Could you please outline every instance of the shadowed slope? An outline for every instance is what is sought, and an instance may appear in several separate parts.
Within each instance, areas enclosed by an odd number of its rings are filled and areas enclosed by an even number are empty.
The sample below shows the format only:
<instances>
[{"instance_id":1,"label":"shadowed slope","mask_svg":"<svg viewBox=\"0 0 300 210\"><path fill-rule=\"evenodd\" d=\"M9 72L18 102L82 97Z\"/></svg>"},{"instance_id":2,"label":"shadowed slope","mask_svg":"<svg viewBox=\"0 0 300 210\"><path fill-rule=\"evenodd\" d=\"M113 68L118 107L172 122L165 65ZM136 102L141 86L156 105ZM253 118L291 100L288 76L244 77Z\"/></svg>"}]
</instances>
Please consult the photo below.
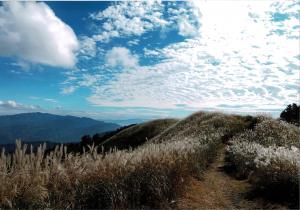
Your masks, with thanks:
<instances>
[{"instance_id":1,"label":"shadowed slope","mask_svg":"<svg viewBox=\"0 0 300 210\"><path fill-rule=\"evenodd\" d=\"M119 149L127 149L131 147L134 148L146 142L146 141L151 139L166 129L174 124L179 121L176 119L157 119L159 120L155 120L140 124L138 124L123 130L105 141L101 144L106 148L110 148L115 147Z\"/></svg>"}]
</instances>

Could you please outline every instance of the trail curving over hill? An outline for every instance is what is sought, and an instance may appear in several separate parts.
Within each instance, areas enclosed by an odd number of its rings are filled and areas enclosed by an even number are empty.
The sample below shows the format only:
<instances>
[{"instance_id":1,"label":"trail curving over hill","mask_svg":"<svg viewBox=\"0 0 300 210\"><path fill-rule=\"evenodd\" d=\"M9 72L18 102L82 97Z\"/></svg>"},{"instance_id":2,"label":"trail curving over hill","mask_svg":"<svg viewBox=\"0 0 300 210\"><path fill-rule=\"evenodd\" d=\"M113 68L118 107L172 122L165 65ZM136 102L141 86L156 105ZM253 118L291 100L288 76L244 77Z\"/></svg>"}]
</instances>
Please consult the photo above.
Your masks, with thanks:
<instances>
[{"instance_id":1,"label":"trail curving over hill","mask_svg":"<svg viewBox=\"0 0 300 210\"><path fill-rule=\"evenodd\" d=\"M193 178L187 188L188 190L176 201L171 205L171 208L180 209L289 209L288 207L283 205L268 201L261 197L257 196L258 197L253 196L253 189L250 183L246 180L239 180L224 171L225 160L225 149L221 148L215 160L204 173L201 180Z\"/></svg>"}]
</instances>

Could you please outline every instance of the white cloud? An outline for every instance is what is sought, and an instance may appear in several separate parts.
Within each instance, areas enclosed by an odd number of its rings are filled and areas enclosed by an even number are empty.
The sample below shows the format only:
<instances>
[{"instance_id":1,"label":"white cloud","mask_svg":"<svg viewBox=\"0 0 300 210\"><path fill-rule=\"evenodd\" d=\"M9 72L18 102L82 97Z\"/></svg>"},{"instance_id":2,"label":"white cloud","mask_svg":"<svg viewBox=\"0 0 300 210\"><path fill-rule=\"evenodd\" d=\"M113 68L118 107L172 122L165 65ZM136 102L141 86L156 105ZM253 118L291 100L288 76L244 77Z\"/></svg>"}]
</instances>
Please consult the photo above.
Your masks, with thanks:
<instances>
[{"instance_id":1,"label":"white cloud","mask_svg":"<svg viewBox=\"0 0 300 210\"><path fill-rule=\"evenodd\" d=\"M15 101L10 100L8 101L0 101L0 106L8 108L16 108L20 106L20 105L15 102Z\"/></svg>"},{"instance_id":2,"label":"white cloud","mask_svg":"<svg viewBox=\"0 0 300 210\"><path fill-rule=\"evenodd\" d=\"M11 66L16 66L20 68L25 71L29 71L30 67L30 64L28 62L20 61L21 60L11 63Z\"/></svg>"},{"instance_id":3,"label":"white cloud","mask_svg":"<svg viewBox=\"0 0 300 210\"><path fill-rule=\"evenodd\" d=\"M15 1L11 2L4 2L2 7L0 5L0 56L14 56L35 63L39 63L54 66L69 67L73 67L76 61L75 52L78 47L78 42L76 36L71 28L59 19L54 13L45 3L25 2L18 2Z\"/></svg>"},{"instance_id":4,"label":"white cloud","mask_svg":"<svg viewBox=\"0 0 300 210\"><path fill-rule=\"evenodd\" d=\"M108 121L124 119L144 119L142 120L149 119L155 119L163 117L167 118L171 116L170 112L169 110L149 109L133 109L129 108L125 109L123 108L121 109L115 108L107 110L97 111L85 111L66 109L61 106L54 106L56 107L46 109L36 105L27 105L17 102L13 100L3 101L0 100L0 115L7 115L23 113L37 112L41 112L60 115L69 115L81 117L89 117L95 119ZM37 97L33 97L33 99L42 99ZM181 117L184 115L180 114L176 117Z\"/></svg>"},{"instance_id":5,"label":"white cloud","mask_svg":"<svg viewBox=\"0 0 300 210\"><path fill-rule=\"evenodd\" d=\"M144 56L147 57L156 57L162 54L158 51L156 50L151 50L147 48L145 48L143 49L144 53Z\"/></svg>"},{"instance_id":6,"label":"white cloud","mask_svg":"<svg viewBox=\"0 0 300 210\"><path fill-rule=\"evenodd\" d=\"M25 110L30 111L39 110L40 108L39 106L33 105L25 105L21 103L17 103L17 102L13 100L1 101L0 99L0 110L4 110L2 109L9 110Z\"/></svg>"},{"instance_id":7,"label":"white cloud","mask_svg":"<svg viewBox=\"0 0 300 210\"><path fill-rule=\"evenodd\" d=\"M163 27L167 24L167 21L163 19L163 15L162 10L163 6L160 1L128 1L124 2L119 2L110 6L104 10L97 13L91 14L91 18L96 21L101 21L101 33L93 36L93 39L97 41L108 42L111 38L123 36L128 36L135 35L139 36L148 31L150 31L156 28Z\"/></svg>"},{"instance_id":8,"label":"white cloud","mask_svg":"<svg viewBox=\"0 0 300 210\"><path fill-rule=\"evenodd\" d=\"M253 1L209 1L195 1L193 10L198 10L201 15L201 26L199 30L201 36L193 37L182 42L170 45L160 50L151 50L145 49L145 54L165 59L159 63L149 66L139 67L130 71L114 74L114 79L98 86L93 89L93 94L87 99L93 104L103 106L169 108L176 108L178 104L183 104L188 107L199 108L208 108L237 110L245 112L267 110L280 110L287 104L298 100L299 94L299 36L295 37L299 29L299 22L297 18L297 6L290 7L290 2L277 4L272 1L257 2ZM272 21L272 15L278 11L286 12L289 17L279 23ZM278 28L288 33L280 34L274 33ZM117 65L117 61L112 61L113 66Z\"/></svg>"},{"instance_id":9,"label":"white cloud","mask_svg":"<svg viewBox=\"0 0 300 210\"><path fill-rule=\"evenodd\" d=\"M138 45L140 41L139 39L134 39L127 42L127 43L129 46Z\"/></svg>"},{"instance_id":10,"label":"white cloud","mask_svg":"<svg viewBox=\"0 0 300 210\"><path fill-rule=\"evenodd\" d=\"M179 20L178 24L179 30L179 34L183 36L191 36L189 37L197 36L199 33L196 27L190 23L187 19L183 18Z\"/></svg>"},{"instance_id":11,"label":"white cloud","mask_svg":"<svg viewBox=\"0 0 300 210\"><path fill-rule=\"evenodd\" d=\"M67 72L68 76L67 80L60 84L64 85L63 86L61 89L60 94L61 94L65 95L74 93L77 89L81 87L92 88L93 86L97 86L97 82L100 81L101 81L101 76L96 74L87 73L86 69L82 69L80 70Z\"/></svg>"},{"instance_id":12,"label":"white cloud","mask_svg":"<svg viewBox=\"0 0 300 210\"><path fill-rule=\"evenodd\" d=\"M121 66L125 68L136 68L138 65L138 58L137 56L132 54L127 48L121 47L114 47L109 51L108 51L105 57L106 64L111 67L114 67Z\"/></svg>"},{"instance_id":13,"label":"white cloud","mask_svg":"<svg viewBox=\"0 0 300 210\"><path fill-rule=\"evenodd\" d=\"M185 2L175 3L176 8L168 8L168 12L170 16L169 21L170 22L177 27L179 35L186 37L195 37L200 35L200 29L201 23L200 25L201 12L195 7L195 3L193 3L197 1L189 1Z\"/></svg>"},{"instance_id":14,"label":"white cloud","mask_svg":"<svg viewBox=\"0 0 300 210\"><path fill-rule=\"evenodd\" d=\"M80 81L78 82L79 86L84 87L89 87L93 85L99 80L99 76L98 75L84 74L83 74Z\"/></svg>"},{"instance_id":15,"label":"white cloud","mask_svg":"<svg viewBox=\"0 0 300 210\"><path fill-rule=\"evenodd\" d=\"M55 99L51 98L43 98L35 96L29 96L28 98L32 100L44 101L52 103L57 103L59 102Z\"/></svg>"},{"instance_id":16,"label":"white cloud","mask_svg":"<svg viewBox=\"0 0 300 210\"><path fill-rule=\"evenodd\" d=\"M64 87L61 91L61 94L70 94L74 92L78 87L76 86L66 86L68 87Z\"/></svg>"},{"instance_id":17,"label":"white cloud","mask_svg":"<svg viewBox=\"0 0 300 210\"><path fill-rule=\"evenodd\" d=\"M86 36L82 36L80 40L80 46L79 55L83 56L83 57L88 59L91 58L95 57L97 52L97 47L96 43L93 39Z\"/></svg>"},{"instance_id":18,"label":"white cloud","mask_svg":"<svg viewBox=\"0 0 300 210\"><path fill-rule=\"evenodd\" d=\"M150 31L156 30L160 30L161 36L165 38L164 32L175 28L181 36L189 37L200 36L199 32L200 24L199 20L201 15L198 10L194 8L194 3L189 1L177 2L163 2L159 0L149 1L139 0L137 1L123 1L115 3L104 10L90 15L90 18L95 21L100 23L100 33L95 34L91 37L96 41L107 43L113 38L121 37L140 36ZM166 5L170 6L166 12L165 9ZM127 44L137 44L131 41ZM169 13L167 15L163 13Z\"/></svg>"},{"instance_id":19,"label":"white cloud","mask_svg":"<svg viewBox=\"0 0 300 210\"><path fill-rule=\"evenodd\" d=\"M58 101L54 99L50 98L45 98L44 101L52 103L58 103Z\"/></svg>"}]
</instances>

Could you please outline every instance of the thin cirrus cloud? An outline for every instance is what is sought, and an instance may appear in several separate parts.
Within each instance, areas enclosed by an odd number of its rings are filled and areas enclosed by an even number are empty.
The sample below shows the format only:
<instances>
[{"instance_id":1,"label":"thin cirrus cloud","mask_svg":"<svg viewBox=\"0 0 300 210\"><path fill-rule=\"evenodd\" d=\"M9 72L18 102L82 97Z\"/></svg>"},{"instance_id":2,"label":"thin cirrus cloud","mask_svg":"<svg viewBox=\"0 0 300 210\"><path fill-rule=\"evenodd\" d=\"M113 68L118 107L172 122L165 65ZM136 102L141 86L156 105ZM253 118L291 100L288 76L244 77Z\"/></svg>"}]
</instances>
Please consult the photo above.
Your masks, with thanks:
<instances>
[{"instance_id":1,"label":"thin cirrus cloud","mask_svg":"<svg viewBox=\"0 0 300 210\"><path fill-rule=\"evenodd\" d=\"M74 66L76 62L76 58L75 53L79 46L77 38L72 29L58 18L54 13L45 3L27 2L4 2L0 9L0 56L5 56L9 57L14 56L20 59L34 63L46 64L47 65L69 68Z\"/></svg>"},{"instance_id":2,"label":"thin cirrus cloud","mask_svg":"<svg viewBox=\"0 0 300 210\"><path fill-rule=\"evenodd\" d=\"M163 58L160 62L112 75L115 79L98 86L91 88L93 93L88 99L92 104L102 106L176 108L176 104L183 104L188 107L201 108L209 108L258 112L262 110L280 110L287 104L298 99L299 93L299 37L297 36L299 25L296 1L279 2L231 1L194 1L192 12L198 10L201 15L200 20L199 36L192 36L186 34L189 38L181 42L175 43L160 49L144 50L153 57Z\"/></svg>"},{"instance_id":3,"label":"thin cirrus cloud","mask_svg":"<svg viewBox=\"0 0 300 210\"><path fill-rule=\"evenodd\" d=\"M58 103L58 101L54 99L50 98L45 98L44 101L52 103Z\"/></svg>"}]
</instances>

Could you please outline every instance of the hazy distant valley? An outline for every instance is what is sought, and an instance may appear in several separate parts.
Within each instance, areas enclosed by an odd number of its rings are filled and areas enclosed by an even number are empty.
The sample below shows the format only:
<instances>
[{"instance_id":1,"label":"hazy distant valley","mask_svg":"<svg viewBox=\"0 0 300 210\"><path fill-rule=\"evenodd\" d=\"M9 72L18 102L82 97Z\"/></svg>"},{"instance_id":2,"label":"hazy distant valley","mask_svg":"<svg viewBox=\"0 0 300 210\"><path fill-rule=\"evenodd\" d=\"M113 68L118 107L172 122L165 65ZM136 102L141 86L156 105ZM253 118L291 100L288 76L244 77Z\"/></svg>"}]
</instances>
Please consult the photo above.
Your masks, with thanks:
<instances>
[{"instance_id":1,"label":"hazy distant valley","mask_svg":"<svg viewBox=\"0 0 300 210\"><path fill-rule=\"evenodd\" d=\"M16 139L19 139L25 142L43 142L43 141L60 143L75 142L79 142L83 135L92 135L96 133L103 133L109 131L114 130L120 127L120 125L113 123L108 123L101 121L94 120L89 118L82 117L66 116L62 116L44 113L24 113L26 114L21 114L4 116L0 116L0 144L14 144Z\"/></svg>"}]
</instances>

